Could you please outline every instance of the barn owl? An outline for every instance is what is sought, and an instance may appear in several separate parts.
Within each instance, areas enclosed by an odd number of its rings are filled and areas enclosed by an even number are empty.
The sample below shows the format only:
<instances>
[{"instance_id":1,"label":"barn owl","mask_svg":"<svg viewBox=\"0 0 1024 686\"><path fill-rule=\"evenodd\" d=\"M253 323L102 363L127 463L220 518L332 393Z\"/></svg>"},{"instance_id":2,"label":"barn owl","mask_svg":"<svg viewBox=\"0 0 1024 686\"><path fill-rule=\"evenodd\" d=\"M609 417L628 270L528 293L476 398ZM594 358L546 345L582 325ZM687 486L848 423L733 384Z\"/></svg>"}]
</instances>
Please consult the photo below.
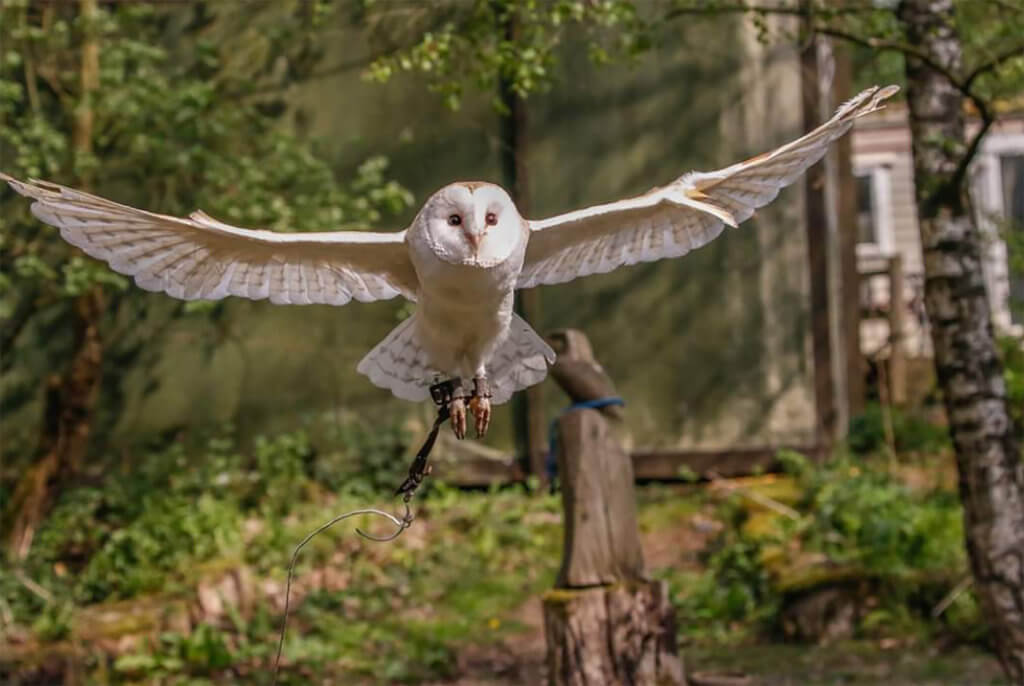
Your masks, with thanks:
<instances>
[{"instance_id":1,"label":"barn owl","mask_svg":"<svg viewBox=\"0 0 1024 686\"><path fill-rule=\"evenodd\" d=\"M487 432L493 404L504 403L517 391L543 380L555 353L513 310L513 291L605 272L627 265L683 255L712 241L725 230L746 220L824 155L829 145L850 129L855 118L875 111L898 87L869 88L841 106L827 123L780 148L714 172L692 172L641 195L540 220L524 220L506 190L489 183L459 181L432 194L406 230L392 233L355 232L285 233L237 228L198 211L184 218L148 212L48 182L0 177L19 193L34 200L31 209L37 218L58 228L64 239L151 291L161 291L175 298L216 300L231 295L280 304L345 304L353 299L366 302L402 296L416 303L416 310L364 357L356 368L377 385L408 401L423 401L442 380L454 380L442 402L448 405L456 437L466 435L467 407L480 437Z\"/></svg>"}]
</instances>

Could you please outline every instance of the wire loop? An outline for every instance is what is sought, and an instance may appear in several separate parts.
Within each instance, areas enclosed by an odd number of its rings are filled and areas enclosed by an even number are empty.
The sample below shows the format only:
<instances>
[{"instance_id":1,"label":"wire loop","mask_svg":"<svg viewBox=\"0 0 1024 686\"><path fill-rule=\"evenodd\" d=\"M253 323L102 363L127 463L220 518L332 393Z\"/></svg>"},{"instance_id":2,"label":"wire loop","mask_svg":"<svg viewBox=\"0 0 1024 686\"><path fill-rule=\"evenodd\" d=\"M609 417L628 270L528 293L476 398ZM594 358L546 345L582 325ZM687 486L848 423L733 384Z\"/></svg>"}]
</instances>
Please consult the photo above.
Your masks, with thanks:
<instances>
[{"instance_id":1,"label":"wire loop","mask_svg":"<svg viewBox=\"0 0 1024 686\"><path fill-rule=\"evenodd\" d=\"M294 575L294 570L299 553L313 538L338 523L356 515L373 515L385 518L397 528L391 535L377 536L356 528L356 533L363 538L375 542L388 542L394 540L410 527L415 518L409 505L412 498L425 478L431 471L427 459L434 445L440 427L449 417L449 407L439 402L437 416L427 438L415 457L409 469L409 475L396 492L401 495L405 511L402 518L375 508L358 509L336 516L307 535L295 548L288 567L283 618L275 657L272 684L276 686L278 682L281 658L290 610L290 591Z\"/></svg>"}]
</instances>

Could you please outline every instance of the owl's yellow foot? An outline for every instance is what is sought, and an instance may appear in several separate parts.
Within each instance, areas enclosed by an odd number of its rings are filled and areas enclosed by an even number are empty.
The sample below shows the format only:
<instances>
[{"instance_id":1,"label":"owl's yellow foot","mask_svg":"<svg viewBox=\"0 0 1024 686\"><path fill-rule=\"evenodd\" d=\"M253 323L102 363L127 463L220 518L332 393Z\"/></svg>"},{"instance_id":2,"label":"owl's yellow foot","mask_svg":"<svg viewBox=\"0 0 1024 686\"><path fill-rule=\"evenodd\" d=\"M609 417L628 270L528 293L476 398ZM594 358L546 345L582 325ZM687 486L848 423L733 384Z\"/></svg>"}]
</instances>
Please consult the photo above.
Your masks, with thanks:
<instances>
[{"instance_id":1,"label":"owl's yellow foot","mask_svg":"<svg viewBox=\"0 0 1024 686\"><path fill-rule=\"evenodd\" d=\"M478 439L485 436L489 427L492 413L491 396L489 385L484 377L476 377L474 380L474 390L469 405L475 421L475 428Z\"/></svg>"}]
</instances>

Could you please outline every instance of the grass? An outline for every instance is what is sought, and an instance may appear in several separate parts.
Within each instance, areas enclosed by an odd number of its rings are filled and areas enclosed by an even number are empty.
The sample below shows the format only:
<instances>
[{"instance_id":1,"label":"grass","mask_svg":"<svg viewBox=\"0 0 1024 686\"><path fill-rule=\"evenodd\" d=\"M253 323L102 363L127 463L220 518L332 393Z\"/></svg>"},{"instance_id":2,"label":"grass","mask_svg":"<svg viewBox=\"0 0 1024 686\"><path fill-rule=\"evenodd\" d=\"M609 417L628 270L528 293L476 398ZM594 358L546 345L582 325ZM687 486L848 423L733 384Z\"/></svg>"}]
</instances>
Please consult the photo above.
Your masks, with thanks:
<instances>
[{"instance_id":1,"label":"grass","mask_svg":"<svg viewBox=\"0 0 1024 686\"><path fill-rule=\"evenodd\" d=\"M262 683L271 658L283 603L285 564L297 540L335 514L373 504L387 510L400 510L395 500L376 496L367 503L376 475L336 496L308 476L324 468L301 436L282 436L257 443L252 456L241 455L224 439L212 439L197 456L177 447L149 455L150 464L130 481L67 492L40 534L31 556L17 572L6 566L0 574L6 609L13 617L14 664L0 655L13 682L33 683L40 671L31 665L79 644L101 642L114 635L133 647L117 650L110 672L113 684L167 679L186 684L226 678ZM418 520L401 537L385 545L362 540L353 533L355 526L382 534L390 525L376 519L343 522L312 541L300 555L292 597L294 612L284 652L287 666L282 683L307 683L311 672L328 679L410 682L453 675L460 643L496 641L515 630L517 624L499 619L552 584L559 554L558 497L527 497L517 490L465 494L431 482L414 503ZM222 611L211 613L195 596L220 592L225 578L243 578L224 601ZM94 671L89 657L76 664L75 670ZM203 621L186 631L187 617L199 614ZM287 492L304 494L298 503L280 495Z\"/></svg>"}]
</instances>

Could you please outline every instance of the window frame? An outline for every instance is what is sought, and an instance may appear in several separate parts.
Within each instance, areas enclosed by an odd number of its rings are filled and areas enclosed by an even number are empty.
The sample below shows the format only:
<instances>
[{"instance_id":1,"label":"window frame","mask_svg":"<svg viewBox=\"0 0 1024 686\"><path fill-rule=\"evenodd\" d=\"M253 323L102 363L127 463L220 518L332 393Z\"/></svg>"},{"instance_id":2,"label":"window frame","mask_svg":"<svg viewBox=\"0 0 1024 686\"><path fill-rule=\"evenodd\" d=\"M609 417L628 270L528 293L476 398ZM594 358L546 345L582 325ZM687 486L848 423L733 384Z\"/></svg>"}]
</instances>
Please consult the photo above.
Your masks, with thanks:
<instances>
[{"instance_id":1,"label":"window frame","mask_svg":"<svg viewBox=\"0 0 1024 686\"><path fill-rule=\"evenodd\" d=\"M871 180L872 204L872 220L874 224L876 241L868 243L858 241L856 247L858 258L875 258L892 256L896 250L893 225L892 170L896 161L896 155L887 154L858 154L853 165L853 176L858 177L869 176Z\"/></svg>"},{"instance_id":2,"label":"window frame","mask_svg":"<svg viewBox=\"0 0 1024 686\"><path fill-rule=\"evenodd\" d=\"M1008 248L999 233L997 218L1007 217L1007 209L1004 203L1001 157L1012 155L1024 155L1024 133L1006 133L996 130L988 133L983 140L972 168L970 188L979 228L984 239L982 264L996 328L1009 333L1021 333L1021 325L1013 322L1010 304L1010 281Z\"/></svg>"},{"instance_id":3,"label":"window frame","mask_svg":"<svg viewBox=\"0 0 1024 686\"><path fill-rule=\"evenodd\" d=\"M982 143L977 162L981 168L981 181L985 198L983 208L986 212L995 214L1001 217L1006 217L1007 209L1004 203L1001 158L1005 156L1024 156L1024 133L1004 134L997 132L990 132Z\"/></svg>"}]
</instances>

